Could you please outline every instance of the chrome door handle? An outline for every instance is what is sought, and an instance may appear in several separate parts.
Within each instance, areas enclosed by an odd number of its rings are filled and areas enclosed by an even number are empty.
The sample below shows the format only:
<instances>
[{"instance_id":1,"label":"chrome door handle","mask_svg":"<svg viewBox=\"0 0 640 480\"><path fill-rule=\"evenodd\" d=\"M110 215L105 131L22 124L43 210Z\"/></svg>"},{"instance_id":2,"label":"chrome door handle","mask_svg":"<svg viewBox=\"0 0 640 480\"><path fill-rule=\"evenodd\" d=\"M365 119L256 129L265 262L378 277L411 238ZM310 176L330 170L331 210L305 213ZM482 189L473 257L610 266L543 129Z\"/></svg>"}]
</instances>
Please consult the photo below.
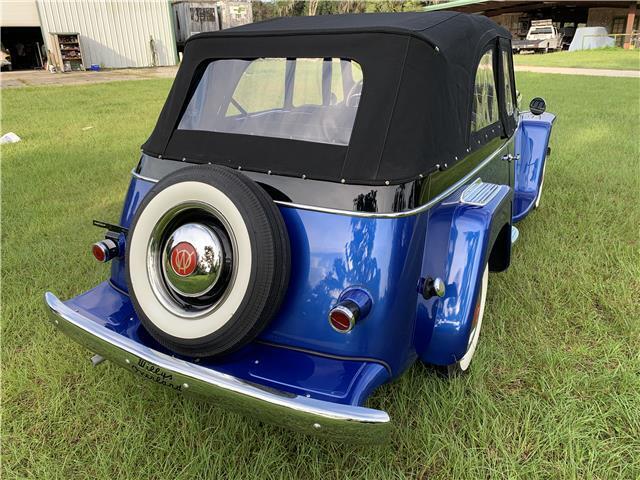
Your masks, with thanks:
<instances>
[{"instance_id":1,"label":"chrome door handle","mask_svg":"<svg viewBox=\"0 0 640 480\"><path fill-rule=\"evenodd\" d=\"M502 160L509 162L515 161L520 159L520 155L508 154L502 157Z\"/></svg>"}]
</instances>

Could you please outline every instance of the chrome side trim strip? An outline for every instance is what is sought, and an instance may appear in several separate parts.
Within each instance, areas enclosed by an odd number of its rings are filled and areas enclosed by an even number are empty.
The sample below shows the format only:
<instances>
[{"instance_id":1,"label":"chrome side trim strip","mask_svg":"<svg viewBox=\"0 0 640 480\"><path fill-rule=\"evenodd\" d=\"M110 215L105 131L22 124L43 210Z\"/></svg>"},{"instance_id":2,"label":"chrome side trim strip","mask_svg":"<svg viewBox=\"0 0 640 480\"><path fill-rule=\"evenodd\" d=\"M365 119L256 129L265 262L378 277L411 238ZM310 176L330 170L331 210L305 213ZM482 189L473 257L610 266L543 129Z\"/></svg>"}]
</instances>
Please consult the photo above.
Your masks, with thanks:
<instances>
[{"instance_id":1,"label":"chrome side trim strip","mask_svg":"<svg viewBox=\"0 0 640 480\"><path fill-rule=\"evenodd\" d=\"M131 173L133 177L141 180L153 183L157 183L159 180L144 176L136 172L134 167L134 169L132 169Z\"/></svg>"},{"instance_id":2,"label":"chrome side trim strip","mask_svg":"<svg viewBox=\"0 0 640 480\"><path fill-rule=\"evenodd\" d=\"M217 404L259 420L306 433L328 437L333 440L372 443L379 443L387 438L391 425L389 416L386 412L368 408L323 401L270 388L238 378L158 352L110 330L67 306L51 293L47 291L45 298L50 320L62 333L97 354L141 377L179 392L198 395L212 399Z\"/></svg>"},{"instance_id":3,"label":"chrome side trim strip","mask_svg":"<svg viewBox=\"0 0 640 480\"><path fill-rule=\"evenodd\" d=\"M333 214L356 217L369 218L389 219L400 218L420 214L440 202L470 180L474 178L485 166L501 153L504 145L503 144L465 176L426 203L413 209L400 212L389 212L385 213L373 212L362 212L334 209L326 207L308 205L276 200L274 202L279 205L286 207L318 212L323 213ZM156 183L158 180L152 179L142 176L134 171L132 171L132 176L147 181Z\"/></svg>"}]
</instances>

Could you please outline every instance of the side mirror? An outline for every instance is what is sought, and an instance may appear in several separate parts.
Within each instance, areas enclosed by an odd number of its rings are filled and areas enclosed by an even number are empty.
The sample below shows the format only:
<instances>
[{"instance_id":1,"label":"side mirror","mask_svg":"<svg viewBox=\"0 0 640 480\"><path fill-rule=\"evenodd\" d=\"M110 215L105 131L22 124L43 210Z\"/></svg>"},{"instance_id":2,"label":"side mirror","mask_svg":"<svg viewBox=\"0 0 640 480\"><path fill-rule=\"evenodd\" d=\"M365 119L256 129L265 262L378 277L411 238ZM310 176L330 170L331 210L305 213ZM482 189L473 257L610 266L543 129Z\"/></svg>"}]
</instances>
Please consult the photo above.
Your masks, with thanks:
<instances>
[{"instance_id":1,"label":"side mirror","mask_svg":"<svg viewBox=\"0 0 640 480\"><path fill-rule=\"evenodd\" d=\"M536 97L531 100L529 107L532 114L537 116L543 114L546 110L546 103L544 99L540 97Z\"/></svg>"}]
</instances>

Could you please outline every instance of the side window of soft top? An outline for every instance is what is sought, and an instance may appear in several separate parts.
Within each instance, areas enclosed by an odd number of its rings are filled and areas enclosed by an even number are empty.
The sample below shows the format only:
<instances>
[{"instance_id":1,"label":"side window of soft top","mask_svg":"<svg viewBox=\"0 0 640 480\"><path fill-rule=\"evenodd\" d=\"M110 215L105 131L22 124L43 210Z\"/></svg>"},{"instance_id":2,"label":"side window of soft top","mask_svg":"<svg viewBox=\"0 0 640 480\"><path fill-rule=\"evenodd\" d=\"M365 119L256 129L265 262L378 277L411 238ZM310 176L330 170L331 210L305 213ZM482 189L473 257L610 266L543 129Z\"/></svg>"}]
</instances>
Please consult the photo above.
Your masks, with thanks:
<instances>
[{"instance_id":1,"label":"side window of soft top","mask_svg":"<svg viewBox=\"0 0 640 480\"><path fill-rule=\"evenodd\" d=\"M494 70L494 50L490 49L485 52L481 58L477 68L474 86L474 93L471 122L471 133L476 132L499 121L498 96L496 85Z\"/></svg>"},{"instance_id":2,"label":"side window of soft top","mask_svg":"<svg viewBox=\"0 0 640 480\"><path fill-rule=\"evenodd\" d=\"M504 87L505 109L507 116L513 116L515 111L515 101L514 97L512 73L511 56L511 52L501 48L502 62L502 67L504 75L503 82Z\"/></svg>"}]
</instances>

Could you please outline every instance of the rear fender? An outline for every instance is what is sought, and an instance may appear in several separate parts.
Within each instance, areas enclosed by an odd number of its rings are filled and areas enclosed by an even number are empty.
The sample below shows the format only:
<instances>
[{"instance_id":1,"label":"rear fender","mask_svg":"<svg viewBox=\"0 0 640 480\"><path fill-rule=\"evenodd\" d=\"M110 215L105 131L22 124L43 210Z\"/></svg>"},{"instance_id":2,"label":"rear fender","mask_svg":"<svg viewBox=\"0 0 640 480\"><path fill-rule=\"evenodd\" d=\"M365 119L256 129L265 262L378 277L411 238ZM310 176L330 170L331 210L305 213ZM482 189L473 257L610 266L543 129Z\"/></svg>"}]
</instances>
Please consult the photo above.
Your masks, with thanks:
<instances>
[{"instance_id":1,"label":"rear fender","mask_svg":"<svg viewBox=\"0 0 640 480\"><path fill-rule=\"evenodd\" d=\"M533 208L541 186L543 172L548 150L548 145L552 127L556 116L548 112L537 117L527 112L521 114L519 126L515 141L515 152L519 159L515 163L513 222L517 222L523 219Z\"/></svg>"},{"instance_id":2,"label":"rear fender","mask_svg":"<svg viewBox=\"0 0 640 480\"><path fill-rule=\"evenodd\" d=\"M134 177L131 180L125 199L124 206L120 220L120 225L125 228L130 228L137 209L144 198L156 183ZM128 287L126 283L125 262L124 255L111 260L111 282L118 288L126 292L128 291Z\"/></svg>"},{"instance_id":3,"label":"rear fender","mask_svg":"<svg viewBox=\"0 0 640 480\"><path fill-rule=\"evenodd\" d=\"M344 358L364 358L383 365L392 376L396 376L411 364L416 358L413 339L415 312L416 282L420 275L428 213L397 218L367 218L312 211L283 206L280 210L286 225L293 252L290 283L287 294L277 314L259 336L257 341ZM342 291L353 286L358 286L370 294L374 306L369 314L347 335L331 329L328 319L329 311L337 302ZM129 188L120 222L121 227L129 228L138 207L155 183L134 177ZM111 260L112 268L111 284L127 293L125 260L123 256Z\"/></svg>"},{"instance_id":4,"label":"rear fender","mask_svg":"<svg viewBox=\"0 0 640 480\"><path fill-rule=\"evenodd\" d=\"M415 342L417 353L422 360L430 364L445 365L453 363L466 353L472 317L483 272L493 248L505 228L509 229L511 220L512 189L505 185L494 185L495 195L484 205L468 205L459 199L447 200L433 209L430 215L422 269L423 278L443 278L447 290L442 298L435 296L425 300L421 295L418 301Z\"/></svg>"}]
</instances>

